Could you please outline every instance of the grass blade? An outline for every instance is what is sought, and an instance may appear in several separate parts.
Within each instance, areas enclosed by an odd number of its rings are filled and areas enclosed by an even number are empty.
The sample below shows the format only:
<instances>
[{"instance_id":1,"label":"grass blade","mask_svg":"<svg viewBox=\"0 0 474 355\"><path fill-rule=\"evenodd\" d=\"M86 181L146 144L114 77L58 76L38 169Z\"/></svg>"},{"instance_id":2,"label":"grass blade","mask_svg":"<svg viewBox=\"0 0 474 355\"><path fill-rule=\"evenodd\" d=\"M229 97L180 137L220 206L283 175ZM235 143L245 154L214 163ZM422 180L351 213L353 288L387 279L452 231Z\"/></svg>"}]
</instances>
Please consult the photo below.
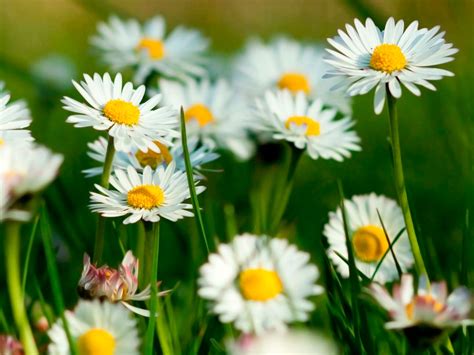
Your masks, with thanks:
<instances>
[{"instance_id":1,"label":"grass blade","mask_svg":"<svg viewBox=\"0 0 474 355\"><path fill-rule=\"evenodd\" d=\"M405 230L405 228L402 228L394 239L392 243L389 243L389 249L387 249L387 250L379 261L370 280L370 282L373 282L376 275L383 262L383 261L390 251L392 247L396 244L402 235Z\"/></svg>"},{"instance_id":2,"label":"grass blade","mask_svg":"<svg viewBox=\"0 0 474 355\"><path fill-rule=\"evenodd\" d=\"M157 305L158 301L157 282L158 267L159 247L159 241L160 237L159 228L159 223L153 223L153 229L150 236L147 232L147 237L153 237L153 254L151 274L151 279L150 286L151 284L150 312L150 316L148 326L146 333L145 354L150 354L150 355L154 353L153 348L155 334L156 316Z\"/></svg>"},{"instance_id":3,"label":"grass blade","mask_svg":"<svg viewBox=\"0 0 474 355\"><path fill-rule=\"evenodd\" d=\"M399 278L401 278L402 272L402 270L398 261L393 250L391 242L384 224L378 209L376 211L380 222L382 226L384 233L386 239L389 246L388 250L390 251L394 260L397 271L399 275Z\"/></svg>"},{"instance_id":4,"label":"grass blade","mask_svg":"<svg viewBox=\"0 0 474 355\"><path fill-rule=\"evenodd\" d=\"M39 220L39 215L36 215L35 219L34 220L28 243L27 250L25 257L25 260L23 268L22 283L22 292L24 295L25 291L26 281L27 277L30 258L33 244Z\"/></svg>"}]
</instances>

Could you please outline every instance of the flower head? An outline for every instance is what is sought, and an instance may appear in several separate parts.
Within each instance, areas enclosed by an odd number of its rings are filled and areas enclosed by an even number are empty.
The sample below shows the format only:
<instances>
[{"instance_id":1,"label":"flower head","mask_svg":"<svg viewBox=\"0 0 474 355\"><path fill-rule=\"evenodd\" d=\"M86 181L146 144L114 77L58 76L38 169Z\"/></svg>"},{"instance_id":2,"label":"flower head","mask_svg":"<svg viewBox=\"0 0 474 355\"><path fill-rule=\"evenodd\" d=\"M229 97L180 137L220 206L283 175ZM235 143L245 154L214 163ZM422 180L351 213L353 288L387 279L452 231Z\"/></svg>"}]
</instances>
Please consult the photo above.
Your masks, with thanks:
<instances>
[{"instance_id":1,"label":"flower head","mask_svg":"<svg viewBox=\"0 0 474 355\"><path fill-rule=\"evenodd\" d=\"M307 321L309 313L314 307L307 297L323 293L323 288L315 284L319 274L317 267L309 263L309 254L297 250L295 246L289 245L287 241L282 239L271 239L265 236L245 235L236 236L230 244L220 244L217 253L210 255L208 262L200 268L199 291L200 296L211 301L211 310L218 315L222 323L234 323L235 327L244 332L258 334L267 331L285 329L285 324L297 321Z\"/></svg>"},{"instance_id":2,"label":"flower head","mask_svg":"<svg viewBox=\"0 0 474 355\"><path fill-rule=\"evenodd\" d=\"M31 123L31 119L29 110L24 102L20 101L19 102L9 103L10 95L3 91L3 83L0 82L0 146L1 146L7 143L17 146L32 141L31 132L27 129Z\"/></svg>"},{"instance_id":3,"label":"flower head","mask_svg":"<svg viewBox=\"0 0 474 355\"><path fill-rule=\"evenodd\" d=\"M206 75L204 53L208 47L209 42L200 32L179 26L165 36L165 20L160 16L155 16L143 25L133 19L125 21L113 16L106 23L102 22L98 25L98 34L91 38L91 42L102 57L103 61L111 66L114 71L132 67L136 68L134 81L142 84L150 73L157 73L163 76L181 79L191 76L201 77Z\"/></svg>"},{"instance_id":4,"label":"flower head","mask_svg":"<svg viewBox=\"0 0 474 355\"><path fill-rule=\"evenodd\" d=\"M335 119L337 113L335 109L324 108L323 102L318 99L312 102L307 99L304 94L300 92L293 96L287 89L276 92L268 91L262 99L257 99L257 109L255 114L258 120L258 127L265 132L270 132L275 140L285 140L294 144L297 149L306 149L311 158L333 159L339 161L351 156L351 151L357 151L361 149L359 145L360 139L355 132L350 130L354 123L348 116L339 120Z\"/></svg>"},{"instance_id":5,"label":"flower head","mask_svg":"<svg viewBox=\"0 0 474 355\"><path fill-rule=\"evenodd\" d=\"M128 354L130 355L139 354L139 350L140 340L135 319L132 318L130 312L120 305L107 302L96 301L80 301L73 312L67 311L65 315L71 335L72 339L76 344L79 354L98 355ZM51 342L48 348L48 353L52 355L66 355L70 354L69 342L61 320L58 320L48 332Z\"/></svg>"},{"instance_id":6,"label":"flower head","mask_svg":"<svg viewBox=\"0 0 474 355\"><path fill-rule=\"evenodd\" d=\"M408 269L414 264L413 256L406 231L404 229L405 225L400 207L392 199L372 194L355 196L350 200L346 200L344 204L346 211L350 236L355 258L355 262L357 269L369 278L373 276L378 264L389 248L387 235L391 243L394 253L403 271ZM348 256L341 208L329 214L329 222L325 225L323 233L327 239L329 246L328 255L337 268L338 272L345 278L349 277L349 268L345 260L341 259L338 253L347 260ZM392 255L388 254L384 259L375 276L375 280L381 283L392 281L398 277L396 266ZM393 243L399 232L401 234L397 241ZM386 228L387 236L385 234L383 226Z\"/></svg>"},{"instance_id":7,"label":"flower head","mask_svg":"<svg viewBox=\"0 0 474 355\"><path fill-rule=\"evenodd\" d=\"M326 50L332 55L327 61L333 68L325 76L329 78L340 77L346 79L341 83L349 85L347 92L352 96L366 94L375 87L374 111L379 115L384 107L387 88L392 96L396 98L401 97L401 84L418 97L421 93L418 86L422 86L432 90L436 89L429 81L439 80L444 76L454 75L446 70L432 67L454 60L452 55L459 51L450 43L446 43L443 32L438 33L439 26L429 29L423 28L419 29L417 20L413 22L405 29L403 20L396 22L393 18L389 18L383 31L376 27L369 17L364 25L356 18L354 27L346 24L347 33L341 30L337 31L339 35L327 41L335 48Z\"/></svg>"},{"instance_id":8,"label":"flower head","mask_svg":"<svg viewBox=\"0 0 474 355\"><path fill-rule=\"evenodd\" d=\"M170 138L179 136L178 129L177 111L168 106L156 107L161 102L161 95L155 95L145 102L141 103L145 93L145 86L140 86L134 90L132 83L128 82L122 86L122 74L117 74L113 82L110 76L107 72L103 77L97 74L91 77L85 73L84 81L79 84L73 81L74 86L88 103L81 103L68 97L63 98L64 109L75 113L67 118L67 122L72 123L77 127L92 127L98 130L107 130L110 136L114 137L115 150L129 152L135 147L145 152L149 149L159 153L159 147L153 142L157 141L165 145L171 144Z\"/></svg>"}]
</instances>

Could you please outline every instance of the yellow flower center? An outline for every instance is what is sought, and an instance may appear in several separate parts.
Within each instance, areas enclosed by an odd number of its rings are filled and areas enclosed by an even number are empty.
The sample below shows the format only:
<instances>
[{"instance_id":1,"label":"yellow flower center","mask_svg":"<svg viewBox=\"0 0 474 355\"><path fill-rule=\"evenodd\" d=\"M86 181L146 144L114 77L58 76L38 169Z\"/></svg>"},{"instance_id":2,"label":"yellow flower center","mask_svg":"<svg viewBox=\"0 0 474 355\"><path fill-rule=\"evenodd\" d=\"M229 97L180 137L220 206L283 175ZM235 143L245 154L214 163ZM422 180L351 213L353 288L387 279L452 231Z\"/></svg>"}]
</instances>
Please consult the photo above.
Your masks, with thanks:
<instances>
[{"instance_id":1,"label":"yellow flower center","mask_svg":"<svg viewBox=\"0 0 474 355\"><path fill-rule=\"evenodd\" d=\"M103 329L98 328L94 328L89 330L78 338L77 344L80 355L113 355L116 345L115 339L110 333Z\"/></svg>"},{"instance_id":2,"label":"yellow flower center","mask_svg":"<svg viewBox=\"0 0 474 355\"><path fill-rule=\"evenodd\" d=\"M411 320L415 319L414 318L414 314L415 306L416 302L423 303L424 306L432 308L431 309L434 313L438 313L442 312L445 308L445 305L435 300L432 296L428 294L429 295L419 295L415 296L413 300L408 304L405 307L407 317Z\"/></svg>"},{"instance_id":3,"label":"yellow flower center","mask_svg":"<svg viewBox=\"0 0 474 355\"><path fill-rule=\"evenodd\" d=\"M156 39L148 38L142 38L137 46L138 51L139 50L144 49L148 50L148 55L149 53L150 58L157 60L162 59L165 55L165 50L164 43L161 41Z\"/></svg>"},{"instance_id":4,"label":"yellow flower center","mask_svg":"<svg viewBox=\"0 0 474 355\"><path fill-rule=\"evenodd\" d=\"M121 124L132 126L138 123L140 115L140 111L138 107L129 102L126 102L120 99L114 99L107 102L103 109L103 113L110 121Z\"/></svg>"},{"instance_id":5,"label":"yellow flower center","mask_svg":"<svg viewBox=\"0 0 474 355\"><path fill-rule=\"evenodd\" d=\"M135 156L142 167L150 166L152 169L156 169L157 167L165 162L168 164L173 160L173 158L168 149L165 145L155 140L154 144L158 146L160 150L160 154L150 149L149 148L147 152L143 152L139 150L136 152Z\"/></svg>"},{"instance_id":6,"label":"yellow flower center","mask_svg":"<svg viewBox=\"0 0 474 355\"><path fill-rule=\"evenodd\" d=\"M291 124L294 124L299 126L304 125L306 126L306 130L305 134L308 136L316 136L320 135L320 124L316 121L309 117L305 116L291 116L293 117L289 117L286 121L285 126L288 130L290 128Z\"/></svg>"},{"instance_id":7,"label":"yellow flower center","mask_svg":"<svg viewBox=\"0 0 474 355\"><path fill-rule=\"evenodd\" d=\"M278 87L281 89L287 89L292 92L295 93L299 91L304 91L307 95L311 90L311 88L308 80L306 76L302 74L296 73L287 73L282 75L278 82Z\"/></svg>"},{"instance_id":8,"label":"yellow flower center","mask_svg":"<svg viewBox=\"0 0 474 355\"><path fill-rule=\"evenodd\" d=\"M135 208L146 209L150 210L151 209L162 205L165 199L163 190L159 186L153 185L140 185L130 190L127 195L127 201L128 205Z\"/></svg>"},{"instance_id":9,"label":"yellow flower center","mask_svg":"<svg viewBox=\"0 0 474 355\"><path fill-rule=\"evenodd\" d=\"M405 57L399 46L394 44L381 44L375 48L371 57L370 61L370 65L373 69L387 73L391 73L402 69L406 66L407 62Z\"/></svg>"},{"instance_id":10,"label":"yellow flower center","mask_svg":"<svg viewBox=\"0 0 474 355\"><path fill-rule=\"evenodd\" d=\"M1 147L4 143L4 141L1 137L0 139L0 145Z\"/></svg>"},{"instance_id":11,"label":"yellow flower center","mask_svg":"<svg viewBox=\"0 0 474 355\"><path fill-rule=\"evenodd\" d=\"M204 105L199 103L194 105L193 105L186 110L185 115L186 121L194 120L198 122L199 126L203 127L204 126L214 121L214 118L212 112Z\"/></svg>"},{"instance_id":12,"label":"yellow flower center","mask_svg":"<svg viewBox=\"0 0 474 355\"><path fill-rule=\"evenodd\" d=\"M389 246L384 232L382 228L372 225L368 225L359 228L354 234L352 240L353 247L355 255L358 259L364 262L378 262L388 249Z\"/></svg>"},{"instance_id":13,"label":"yellow flower center","mask_svg":"<svg viewBox=\"0 0 474 355\"><path fill-rule=\"evenodd\" d=\"M245 299L255 301L266 301L275 297L283 291L283 285L278 275L275 271L258 268L259 269L248 269L241 272L239 279L241 291Z\"/></svg>"}]
</instances>

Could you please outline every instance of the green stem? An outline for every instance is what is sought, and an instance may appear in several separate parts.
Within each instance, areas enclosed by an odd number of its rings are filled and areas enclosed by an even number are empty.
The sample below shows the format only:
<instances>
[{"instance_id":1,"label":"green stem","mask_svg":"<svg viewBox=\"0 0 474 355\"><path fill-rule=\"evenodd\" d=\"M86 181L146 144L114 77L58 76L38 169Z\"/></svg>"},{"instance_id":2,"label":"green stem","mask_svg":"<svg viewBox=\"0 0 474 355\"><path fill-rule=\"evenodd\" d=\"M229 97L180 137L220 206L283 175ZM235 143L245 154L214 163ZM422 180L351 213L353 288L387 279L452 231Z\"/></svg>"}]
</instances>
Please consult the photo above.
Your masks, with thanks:
<instances>
[{"instance_id":1,"label":"green stem","mask_svg":"<svg viewBox=\"0 0 474 355\"><path fill-rule=\"evenodd\" d=\"M394 171L395 185L398 198L403 214L406 226L408 236L415 261L415 267L419 276L424 275L428 278L428 276L421 252L418 242L411 214L407 195L402 163L401 152L399 137L399 129L398 116L396 106L396 98L392 96L387 88L388 103L390 127L390 138L392 149L393 167Z\"/></svg>"},{"instance_id":2,"label":"green stem","mask_svg":"<svg viewBox=\"0 0 474 355\"><path fill-rule=\"evenodd\" d=\"M21 287L20 278L20 223L16 222L8 222L6 226L6 237L4 240L6 268L7 272L7 279L8 289L14 320L19 331L22 344L26 355L38 354L38 352L30 325L28 321L24 303L24 298Z\"/></svg>"},{"instance_id":3,"label":"green stem","mask_svg":"<svg viewBox=\"0 0 474 355\"><path fill-rule=\"evenodd\" d=\"M101 178L100 185L105 188L108 188L109 184L109 180L112 168L112 165L115 152L114 145L114 138L109 135L106 153L103 170ZM101 260L104 246L105 224L106 218L99 215L97 225L96 232L93 258L96 263L99 263Z\"/></svg>"},{"instance_id":4,"label":"green stem","mask_svg":"<svg viewBox=\"0 0 474 355\"><path fill-rule=\"evenodd\" d=\"M145 354L153 354L153 347L155 331L156 320L157 300L157 294L158 292L157 287L158 269L159 247L159 223L153 223L153 228L146 228L146 238L153 241L153 247L151 276L150 279L151 289L150 308L149 306L150 316L146 336L145 350Z\"/></svg>"},{"instance_id":5,"label":"green stem","mask_svg":"<svg viewBox=\"0 0 474 355\"><path fill-rule=\"evenodd\" d=\"M145 269L146 271L145 262L145 246L146 242L145 227L145 222L141 221L137 225L138 231L137 235L136 256L138 259L140 264L139 275L139 285L142 289L147 284L149 279L145 278Z\"/></svg>"}]
</instances>

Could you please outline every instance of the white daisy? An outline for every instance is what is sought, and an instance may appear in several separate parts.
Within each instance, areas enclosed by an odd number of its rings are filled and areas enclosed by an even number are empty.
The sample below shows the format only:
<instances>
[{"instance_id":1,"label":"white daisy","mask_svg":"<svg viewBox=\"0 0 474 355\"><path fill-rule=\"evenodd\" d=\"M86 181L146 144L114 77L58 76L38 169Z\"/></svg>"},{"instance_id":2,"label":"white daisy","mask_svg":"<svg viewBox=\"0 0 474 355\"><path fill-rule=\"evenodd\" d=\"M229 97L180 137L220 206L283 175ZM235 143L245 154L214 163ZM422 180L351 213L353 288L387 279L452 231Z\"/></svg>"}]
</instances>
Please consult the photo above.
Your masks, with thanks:
<instances>
[{"instance_id":1,"label":"white daisy","mask_svg":"<svg viewBox=\"0 0 474 355\"><path fill-rule=\"evenodd\" d=\"M297 321L307 321L309 311L314 310L314 304L308 298L323 292L323 288L315 283L319 276L319 272L316 266L309 263L310 255L300 251L283 239L271 239L265 236L258 236L246 234L237 237L229 244L220 244L217 253L210 255L209 262L201 267L198 281L200 288L198 292L200 296L211 301L211 310L218 315L221 322L226 323L234 323L235 327L244 332L257 334L268 331L285 329L285 324Z\"/></svg>"},{"instance_id":2,"label":"white daisy","mask_svg":"<svg viewBox=\"0 0 474 355\"><path fill-rule=\"evenodd\" d=\"M165 20L160 16L155 16L143 25L133 19L123 21L116 17L111 17L107 23L99 23L98 28L98 34L91 39L91 43L100 53L104 62L111 66L116 71L129 67L135 67L135 82L143 83L149 75L155 72L162 76L183 79L188 76L194 76L201 77L206 75L204 52L208 49L209 42L200 32L180 26L165 36Z\"/></svg>"},{"instance_id":3,"label":"white daisy","mask_svg":"<svg viewBox=\"0 0 474 355\"><path fill-rule=\"evenodd\" d=\"M63 156L58 154L54 154L48 149L44 147L27 145L13 146L9 144L0 148L0 221L7 219L22 221L28 221L31 217L30 208L29 203L34 194L45 188L54 179L63 160Z\"/></svg>"},{"instance_id":4,"label":"white daisy","mask_svg":"<svg viewBox=\"0 0 474 355\"><path fill-rule=\"evenodd\" d=\"M7 92L2 92L3 88L3 83L0 87L0 145L7 143L17 146L21 144L33 141L30 131L26 129L32 122L29 110L24 102L19 101L9 104L10 96Z\"/></svg>"},{"instance_id":5,"label":"white daisy","mask_svg":"<svg viewBox=\"0 0 474 355\"><path fill-rule=\"evenodd\" d=\"M145 92L145 86L140 86L134 90L132 83L128 82L122 87L122 74L117 74L113 82L108 72L101 78L99 74L94 74L93 78L86 74L84 76L85 82L81 81L80 85L73 80L73 84L87 102L87 105L65 96L62 101L65 109L75 114L68 117L67 122L72 123L77 127L92 127L98 130L108 130L109 135L114 137L114 146L117 151L130 151L134 146L145 152L149 149L159 152L158 147L152 142L157 141L166 145L171 143L168 138L180 136L177 131L178 123L176 110L166 106L155 108L161 102L161 95L155 95L141 105Z\"/></svg>"},{"instance_id":6,"label":"white daisy","mask_svg":"<svg viewBox=\"0 0 474 355\"><path fill-rule=\"evenodd\" d=\"M144 167L149 166L154 169L163 164L168 165L171 161L175 161L177 170L186 171L183 152L181 142L174 142L173 146L169 149L164 145L155 141L160 150L160 154L150 150L143 152L135 148L130 152L118 152L114 155L114 159L112 164L113 170L118 169L126 170L129 165L133 166L137 171L142 172ZM202 165L218 159L219 155L206 146L199 146L197 140L192 141L188 142L188 147L190 155L191 164L195 170L195 173L199 173ZM93 159L104 164L107 147L107 140L103 137L101 137L93 142L88 144L89 150L88 155ZM103 170L103 166L83 170L87 177L91 177L101 175Z\"/></svg>"},{"instance_id":7,"label":"white daisy","mask_svg":"<svg viewBox=\"0 0 474 355\"><path fill-rule=\"evenodd\" d=\"M404 229L405 225L401 209L396 202L388 198L372 194L355 196L350 200L344 200L349 231L355 258L355 263L358 270L368 277L372 277L377 265L389 247L383 228L384 225L388 236L392 244L399 233L404 230L397 242L393 246L394 253L403 271L407 270L412 266L414 261L407 233ZM323 233L327 239L329 244L328 255L341 275L345 278L349 277L349 268L346 262L348 257L341 209L339 207L336 212L329 212L329 222L325 225ZM392 281L398 278L395 262L390 252L384 259L374 279L381 283ZM378 216L377 210L382 220L383 227ZM336 253L344 257L346 261L340 258Z\"/></svg>"},{"instance_id":8,"label":"white daisy","mask_svg":"<svg viewBox=\"0 0 474 355\"><path fill-rule=\"evenodd\" d=\"M391 329L400 329L421 326L419 327L449 328L461 326L474 325L474 320L469 319L470 311L472 306L471 293L466 287L460 287L456 289L448 296L446 282L442 282L434 283L428 286L426 277L421 277L416 291L413 276L409 274L404 274L399 285L395 285L393 289L393 296L391 296L383 286L375 283L370 286L370 292L380 305L388 311L391 320L386 324L386 328Z\"/></svg>"},{"instance_id":9,"label":"white daisy","mask_svg":"<svg viewBox=\"0 0 474 355\"><path fill-rule=\"evenodd\" d=\"M355 27L346 24L346 34L343 30L338 31L339 36L327 40L336 50L326 49L332 56L326 61L334 67L327 73L327 77L344 77L346 85L350 85L347 93L352 96L365 94L375 87L374 109L377 114L381 113L384 105L387 88L393 97L397 98L401 97L401 83L411 92L416 95L420 95L419 85L435 91L435 87L428 81L438 80L445 76L453 76L453 73L446 70L432 67L433 66L453 61L452 55L459 51L450 43L446 43L444 37L445 32L437 33L441 27L437 26L429 30L425 28L418 29L418 21L414 21L405 30L403 19L395 23L394 18L389 18L383 31L377 28L369 17L364 26L359 20L355 19Z\"/></svg>"},{"instance_id":10,"label":"white daisy","mask_svg":"<svg viewBox=\"0 0 474 355\"><path fill-rule=\"evenodd\" d=\"M110 184L117 190L107 190L99 185L95 185L99 192L91 192L91 209L105 217L118 217L128 215L123 224L134 223L141 219L150 222L158 222L161 217L175 222L184 217L192 217L193 213L189 211L193 205L182 202L190 197L186 174L180 171L176 171L176 164L172 162L165 168L162 164L154 172L149 165L143 169L143 174L139 174L132 166L128 166L127 171L117 169L110 178ZM205 188L201 186L196 186L196 193L202 192Z\"/></svg>"},{"instance_id":11,"label":"white daisy","mask_svg":"<svg viewBox=\"0 0 474 355\"><path fill-rule=\"evenodd\" d=\"M164 103L178 109L182 106L184 110L187 123L187 134L191 139L199 137L202 143L212 148L221 148L230 150L241 159L248 159L254 152L254 143L248 138L247 129L250 125L246 100L233 90L225 80L221 79L213 83L206 79L199 81L189 79L184 84L160 79L159 86L163 95Z\"/></svg>"},{"instance_id":12,"label":"white daisy","mask_svg":"<svg viewBox=\"0 0 474 355\"><path fill-rule=\"evenodd\" d=\"M323 80L323 76L330 67L323 59L324 49L316 45L303 44L289 38L279 37L266 44L256 39L249 41L242 55L236 60L234 78L236 85L244 92L252 98L262 96L267 90L286 89L294 93L301 91L313 98L319 98L326 104L336 108L347 115L351 113L351 105L349 96L342 90L338 92L331 91L330 88L340 81L339 79Z\"/></svg>"},{"instance_id":13,"label":"white daisy","mask_svg":"<svg viewBox=\"0 0 474 355\"><path fill-rule=\"evenodd\" d=\"M97 300L93 301L80 301L73 312L67 311L65 315L72 338L75 343L80 354L99 354L103 355L124 354L130 355L139 354L139 350L140 340L135 319L132 318L130 312L120 304L113 304L106 301L102 302ZM63 325L62 321L57 321L48 332L51 342L48 348L49 355L68 355L71 353L67 337Z\"/></svg>"},{"instance_id":14,"label":"white daisy","mask_svg":"<svg viewBox=\"0 0 474 355\"><path fill-rule=\"evenodd\" d=\"M351 156L351 151L357 151L361 150L359 145L360 139L355 132L349 129L355 124L348 116L338 120L334 120L337 113L335 109L324 108L321 100L317 99L313 102L309 102L302 91L293 96L287 89L275 92L268 91L262 99L257 99L255 112L262 130L270 132L274 139L290 141L299 149L306 149L311 158L316 159L320 157L324 159L333 159L339 161Z\"/></svg>"}]
</instances>

